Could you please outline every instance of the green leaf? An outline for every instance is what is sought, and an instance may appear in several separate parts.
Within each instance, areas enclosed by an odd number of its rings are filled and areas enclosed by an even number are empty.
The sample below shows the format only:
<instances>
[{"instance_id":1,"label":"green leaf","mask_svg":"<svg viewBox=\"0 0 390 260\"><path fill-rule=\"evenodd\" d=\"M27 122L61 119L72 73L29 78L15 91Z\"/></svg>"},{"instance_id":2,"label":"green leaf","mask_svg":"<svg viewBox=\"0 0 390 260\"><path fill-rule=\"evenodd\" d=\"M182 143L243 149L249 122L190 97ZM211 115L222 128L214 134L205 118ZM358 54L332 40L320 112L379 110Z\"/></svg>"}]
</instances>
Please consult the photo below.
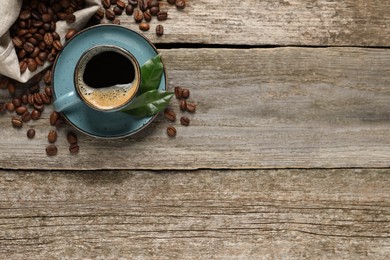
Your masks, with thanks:
<instances>
[{"instance_id":1,"label":"green leaf","mask_svg":"<svg viewBox=\"0 0 390 260\"><path fill-rule=\"evenodd\" d=\"M127 107L121 110L121 111L137 117L141 117L152 116L158 113L164 109L169 103L174 94L175 93L157 90L152 90L142 94L134 99Z\"/></svg>"},{"instance_id":2,"label":"green leaf","mask_svg":"<svg viewBox=\"0 0 390 260\"><path fill-rule=\"evenodd\" d=\"M158 54L158 55L148 60L141 68L141 74L142 80L141 78L140 92L141 94L151 90L155 90L159 87L163 72L163 65L162 63L160 54Z\"/></svg>"}]
</instances>

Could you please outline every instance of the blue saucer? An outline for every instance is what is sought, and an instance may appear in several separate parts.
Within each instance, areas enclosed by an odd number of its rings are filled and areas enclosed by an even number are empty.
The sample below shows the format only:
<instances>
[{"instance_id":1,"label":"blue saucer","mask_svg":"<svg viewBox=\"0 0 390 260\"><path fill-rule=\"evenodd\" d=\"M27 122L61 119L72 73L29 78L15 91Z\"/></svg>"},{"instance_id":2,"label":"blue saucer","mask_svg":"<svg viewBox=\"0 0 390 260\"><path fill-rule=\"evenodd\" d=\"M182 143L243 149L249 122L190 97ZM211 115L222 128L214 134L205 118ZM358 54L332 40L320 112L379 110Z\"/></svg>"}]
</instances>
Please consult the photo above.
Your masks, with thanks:
<instances>
[{"instance_id":1,"label":"blue saucer","mask_svg":"<svg viewBox=\"0 0 390 260\"><path fill-rule=\"evenodd\" d=\"M59 98L71 91L75 90L74 79L74 70L79 59L84 52L93 47L99 45L113 45L121 47L131 52L141 66L149 59L155 57L158 53L153 44L140 34L132 30L116 25L97 25L86 29L76 35L69 41L66 44L54 63L53 70L53 79L54 99ZM80 101L76 108L69 112L64 110L63 115L69 123L82 132L95 137L108 138L118 138L131 135L139 131L148 125L156 116L140 118L137 118L125 113L119 112L115 112L107 113L94 110ZM166 76L164 67L164 71L160 85L158 90L166 90Z\"/></svg>"}]
</instances>

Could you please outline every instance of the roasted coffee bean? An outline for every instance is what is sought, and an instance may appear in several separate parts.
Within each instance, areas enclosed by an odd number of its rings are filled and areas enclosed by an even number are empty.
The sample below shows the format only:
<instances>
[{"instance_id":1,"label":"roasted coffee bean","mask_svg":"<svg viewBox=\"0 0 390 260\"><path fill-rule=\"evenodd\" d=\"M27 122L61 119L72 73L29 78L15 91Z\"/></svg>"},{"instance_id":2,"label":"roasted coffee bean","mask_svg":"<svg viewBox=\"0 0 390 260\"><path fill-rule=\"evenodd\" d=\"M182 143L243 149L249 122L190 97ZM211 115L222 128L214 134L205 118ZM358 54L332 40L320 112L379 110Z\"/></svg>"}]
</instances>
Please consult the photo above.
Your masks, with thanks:
<instances>
[{"instance_id":1,"label":"roasted coffee bean","mask_svg":"<svg viewBox=\"0 0 390 260\"><path fill-rule=\"evenodd\" d=\"M43 77L44 83L49 85L50 83L51 85L51 75L52 77L51 72L51 70L49 69L48 71L47 69Z\"/></svg>"},{"instance_id":2,"label":"roasted coffee bean","mask_svg":"<svg viewBox=\"0 0 390 260\"><path fill-rule=\"evenodd\" d=\"M16 36L17 37L12 38L12 41L15 47L18 48L22 48L24 42L20 37Z\"/></svg>"},{"instance_id":3,"label":"roasted coffee bean","mask_svg":"<svg viewBox=\"0 0 390 260\"><path fill-rule=\"evenodd\" d=\"M40 57L35 57L34 60L38 66L41 66L45 63L43 61L38 58Z\"/></svg>"},{"instance_id":4,"label":"roasted coffee bean","mask_svg":"<svg viewBox=\"0 0 390 260\"><path fill-rule=\"evenodd\" d=\"M77 30L72 28L68 30L65 36L65 39L68 40L72 38L77 32Z\"/></svg>"},{"instance_id":5,"label":"roasted coffee bean","mask_svg":"<svg viewBox=\"0 0 390 260\"><path fill-rule=\"evenodd\" d=\"M77 137L73 132L69 132L67 135L67 140L69 143L70 144L76 144L78 142Z\"/></svg>"},{"instance_id":6,"label":"roasted coffee bean","mask_svg":"<svg viewBox=\"0 0 390 260\"><path fill-rule=\"evenodd\" d=\"M44 110L44 104L37 104L35 102L33 106L34 108L35 109L41 112Z\"/></svg>"},{"instance_id":7,"label":"roasted coffee bean","mask_svg":"<svg viewBox=\"0 0 390 260\"><path fill-rule=\"evenodd\" d=\"M44 51L46 49L46 45L44 41L41 41L38 45L39 49L42 51Z\"/></svg>"},{"instance_id":8,"label":"roasted coffee bean","mask_svg":"<svg viewBox=\"0 0 390 260\"><path fill-rule=\"evenodd\" d=\"M15 106L12 102L8 102L7 104L6 102L6 107L7 111L12 112L15 110Z\"/></svg>"},{"instance_id":9,"label":"roasted coffee bean","mask_svg":"<svg viewBox=\"0 0 390 260\"><path fill-rule=\"evenodd\" d=\"M98 9L95 14L97 16L98 20L102 19L103 18L105 13L105 9L101 7L101 8Z\"/></svg>"},{"instance_id":10,"label":"roasted coffee bean","mask_svg":"<svg viewBox=\"0 0 390 260\"><path fill-rule=\"evenodd\" d=\"M150 0L147 2L148 6L149 9L153 7L159 7L159 1L157 0Z\"/></svg>"},{"instance_id":11,"label":"roasted coffee bean","mask_svg":"<svg viewBox=\"0 0 390 260\"><path fill-rule=\"evenodd\" d=\"M52 89L51 87L47 86L44 88L44 91L47 97L51 98L53 96Z\"/></svg>"},{"instance_id":12,"label":"roasted coffee bean","mask_svg":"<svg viewBox=\"0 0 390 260\"><path fill-rule=\"evenodd\" d=\"M168 0L166 1L170 4L175 4L176 2L176 0Z\"/></svg>"},{"instance_id":13,"label":"roasted coffee bean","mask_svg":"<svg viewBox=\"0 0 390 260\"><path fill-rule=\"evenodd\" d=\"M44 104L50 104L51 102L51 98L45 93L41 93L40 95L42 100Z\"/></svg>"},{"instance_id":14,"label":"roasted coffee bean","mask_svg":"<svg viewBox=\"0 0 390 260\"><path fill-rule=\"evenodd\" d=\"M122 14L123 13L123 9L117 6L116 5L113 9L114 14L118 16Z\"/></svg>"},{"instance_id":15,"label":"roasted coffee bean","mask_svg":"<svg viewBox=\"0 0 390 260\"><path fill-rule=\"evenodd\" d=\"M69 149L70 153L75 154L79 152L79 145L77 144L71 144L69 147Z\"/></svg>"},{"instance_id":16,"label":"roasted coffee bean","mask_svg":"<svg viewBox=\"0 0 390 260\"><path fill-rule=\"evenodd\" d=\"M43 101L41 97L40 93L36 92L35 94L34 92L34 103L39 105L43 104Z\"/></svg>"},{"instance_id":17,"label":"roasted coffee bean","mask_svg":"<svg viewBox=\"0 0 390 260\"><path fill-rule=\"evenodd\" d=\"M13 97L12 102L16 108L21 106L22 104L22 103L21 99L18 98L14 98Z\"/></svg>"},{"instance_id":18,"label":"roasted coffee bean","mask_svg":"<svg viewBox=\"0 0 390 260\"><path fill-rule=\"evenodd\" d=\"M105 15L108 20L114 20L115 18L115 14L113 10L111 9L107 9Z\"/></svg>"},{"instance_id":19,"label":"roasted coffee bean","mask_svg":"<svg viewBox=\"0 0 390 260\"><path fill-rule=\"evenodd\" d=\"M56 14L58 19L61 20L65 20L67 16L68 15L64 12L59 12Z\"/></svg>"},{"instance_id":20,"label":"roasted coffee bean","mask_svg":"<svg viewBox=\"0 0 390 260\"><path fill-rule=\"evenodd\" d=\"M44 42L46 45L47 46L52 46L54 40L52 34L49 32L48 32L44 34Z\"/></svg>"},{"instance_id":21,"label":"roasted coffee bean","mask_svg":"<svg viewBox=\"0 0 390 260\"><path fill-rule=\"evenodd\" d=\"M135 10L134 14L133 16L136 23L141 23L143 19L143 12L139 10Z\"/></svg>"},{"instance_id":22,"label":"roasted coffee bean","mask_svg":"<svg viewBox=\"0 0 390 260\"><path fill-rule=\"evenodd\" d=\"M34 51L35 47L32 43L28 42L24 42L23 47L24 50L28 53L32 53Z\"/></svg>"},{"instance_id":23,"label":"roasted coffee bean","mask_svg":"<svg viewBox=\"0 0 390 260\"><path fill-rule=\"evenodd\" d=\"M145 21L150 22L152 19L152 17L149 11L145 11L143 15L144 15L144 17Z\"/></svg>"},{"instance_id":24,"label":"roasted coffee bean","mask_svg":"<svg viewBox=\"0 0 390 260\"><path fill-rule=\"evenodd\" d=\"M34 95L32 94L28 94L27 99L28 97L28 104L33 105L35 100L34 99Z\"/></svg>"},{"instance_id":25,"label":"roasted coffee bean","mask_svg":"<svg viewBox=\"0 0 390 260\"><path fill-rule=\"evenodd\" d=\"M49 156L53 156L57 155L58 151L57 146L53 144L49 145L46 148L46 154Z\"/></svg>"},{"instance_id":26,"label":"roasted coffee bean","mask_svg":"<svg viewBox=\"0 0 390 260\"><path fill-rule=\"evenodd\" d=\"M187 111L191 113L194 113L196 110L196 104L191 102L187 102L186 107Z\"/></svg>"},{"instance_id":27,"label":"roasted coffee bean","mask_svg":"<svg viewBox=\"0 0 390 260\"><path fill-rule=\"evenodd\" d=\"M38 43L38 40L34 39L36 38L31 37L29 38L28 38L27 42L28 42L34 45L34 46L38 45L39 41Z\"/></svg>"},{"instance_id":28,"label":"roasted coffee bean","mask_svg":"<svg viewBox=\"0 0 390 260\"><path fill-rule=\"evenodd\" d=\"M31 58L34 58L38 56L40 52L39 46L38 48L37 45L34 49L34 50L30 55Z\"/></svg>"},{"instance_id":29,"label":"roasted coffee bean","mask_svg":"<svg viewBox=\"0 0 390 260\"><path fill-rule=\"evenodd\" d=\"M143 22L139 24L139 29L143 31L148 31L150 29L150 25L147 23Z\"/></svg>"},{"instance_id":30,"label":"roasted coffee bean","mask_svg":"<svg viewBox=\"0 0 390 260\"><path fill-rule=\"evenodd\" d=\"M179 105L181 110L183 111L187 109L187 104L186 100L180 100L180 101Z\"/></svg>"},{"instance_id":31,"label":"roasted coffee bean","mask_svg":"<svg viewBox=\"0 0 390 260\"><path fill-rule=\"evenodd\" d=\"M10 95L13 96L15 95L16 89L15 85L11 82L9 82L7 86L7 89Z\"/></svg>"},{"instance_id":32,"label":"roasted coffee bean","mask_svg":"<svg viewBox=\"0 0 390 260\"><path fill-rule=\"evenodd\" d=\"M102 0L102 4L105 9L111 8L110 7L111 5L110 0Z\"/></svg>"},{"instance_id":33,"label":"roasted coffee bean","mask_svg":"<svg viewBox=\"0 0 390 260\"><path fill-rule=\"evenodd\" d=\"M174 92L177 99L181 99L182 98L183 90L180 86L176 86L174 89Z\"/></svg>"},{"instance_id":34,"label":"roasted coffee bean","mask_svg":"<svg viewBox=\"0 0 390 260\"><path fill-rule=\"evenodd\" d=\"M134 6L130 4L129 3L126 7L125 11L127 15L132 15L134 12Z\"/></svg>"},{"instance_id":35,"label":"roasted coffee bean","mask_svg":"<svg viewBox=\"0 0 390 260\"><path fill-rule=\"evenodd\" d=\"M163 21L167 20L168 16L168 13L164 11L159 11L157 14L157 18L159 21Z\"/></svg>"},{"instance_id":36,"label":"roasted coffee bean","mask_svg":"<svg viewBox=\"0 0 390 260\"><path fill-rule=\"evenodd\" d=\"M175 5L177 9L181 10L185 8L186 4L186 1L184 0L176 0L176 1Z\"/></svg>"},{"instance_id":37,"label":"roasted coffee bean","mask_svg":"<svg viewBox=\"0 0 390 260\"><path fill-rule=\"evenodd\" d=\"M19 68L21 73L24 73L27 69L27 62L24 60L23 60L19 62Z\"/></svg>"},{"instance_id":38,"label":"roasted coffee bean","mask_svg":"<svg viewBox=\"0 0 390 260\"><path fill-rule=\"evenodd\" d=\"M138 0L138 4L139 8L142 12L145 12L148 8L147 2L144 0Z\"/></svg>"},{"instance_id":39,"label":"roasted coffee bean","mask_svg":"<svg viewBox=\"0 0 390 260\"><path fill-rule=\"evenodd\" d=\"M65 125L65 121L64 120L60 118L61 119L58 119L55 123L55 127L59 128Z\"/></svg>"},{"instance_id":40,"label":"roasted coffee bean","mask_svg":"<svg viewBox=\"0 0 390 260\"><path fill-rule=\"evenodd\" d=\"M46 52L40 52L38 55L39 59L44 62L47 58L48 53Z\"/></svg>"},{"instance_id":41,"label":"roasted coffee bean","mask_svg":"<svg viewBox=\"0 0 390 260\"><path fill-rule=\"evenodd\" d=\"M149 11L152 16L156 16L157 14L160 10L160 8L158 7L153 7L149 9Z\"/></svg>"},{"instance_id":42,"label":"roasted coffee bean","mask_svg":"<svg viewBox=\"0 0 390 260\"><path fill-rule=\"evenodd\" d=\"M138 4L138 0L128 0L128 3L133 6L137 6Z\"/></svg>"},{"instance_id":43,"label":"roasted coffee bean","mask_svg":"<svg viewBox=\"0 0 390 260\"><path fill-rule=\"evenodd\" d=\"M28 103L28 95L27 94L23 94L21 97L21 100L22 104L27 105Z\"/></svg>"},{"instance_id":44,"label":"roasted coffee bean","mask_svg":"<svg viewBox=\"0 0 390 260\"><path fill-rule=\"evenodd\" d=\"M156 29L156 35L158 36L162 36L164 33L164 27L161 25L157 25L155 31Z\"/></svg>"},{"instance_id":45,"label":"roasted coffee bean","mask_svg":"<svg viewBox=\"0 0 390 260\"><path fill-rule=\"evenodd\" d=\"M69 7L70 7L70 0L60 0L59 3L61 7L65 9Z\"/></svg>"},{"instance_id":46,"label":"roasted coffee bean","mask_svg":"<svg viewBox=\"0 0 390 260\"><path fill-rule=\"evenodd\" d=\"M167 129L167 135L170 137L175 137L177 133L176 128L172 126L169 126Z\"/></svg>"},{"instance_id":47,"label":"roasted coffee bean","mask_svg":"<svg viewBox=\"0 0 390 260\"><path fill-rule=\"evenodd\" d=\"M73 14L69 14L65 17L67 18L65 19L67 23L74 23L76 20L76 16Z\"/></svg>"},{"instance_id":48,"label":"roasted coffee bean","mask_svg":"<svg viewBox=\"0 0 390 260\"><path fill-rule=\"evenodd\" d=\"M40 118L41 114L41 112L35 109L31 112L31 119L36 120Z\"/></svg>"},{"instance_id":49,"label":"roasted coffee bean","mask_svg":"<svg viewBox=\"0 0 390 260\"><path fill-rule=\"evenodd\" d=\"M164 111L164 116L169 120L173 122L176 120L176 115L174 111L172 111L174 110L170 108L166 108Z\"/></svg>"},{"instance_id":50,"label":"roasted coffee bean","mask_svg":"<svg viewBox=\"0 0 390 260\"><path fill-rule=\"evenodd\" d=\"M53 111L50 116L50 123L51 125L55 125L57 120L60 118L60 114L58 112L54 111Z\"/></svg>"},{"instance_id":51,"label":"roasted coffee bean","mask_svg":"<svg viewBox=\"0 0 390 260\"><path fill-rule=\"evenodd\" d=\"M50 130L48 134L48 142L51 143L55 143L55 142L57 139L57 131L53 130Z\"/></svg>"},{"instance_id":52,"label":"roasted coffee bean","mask_svg":"<svg viewBox=\"0 0 390 260\"><path fill-rule=\"evenodd\" d=\"M53 17L51 14L47 13L44 14L43 13L41 18L44 23L48 23L52 21Z\"/></svg>"},{"instance_id":53,"label":"roasted coffee bean","mask_svg":"<svg viewBox=\"0 0 390 260\"><path fill-rule=\"evenodd\" d=\"M30 112L26 111L22 116L23 117L21 117L23 122L29 122L31 120L31 116Z\"/></svg>"},{"instance_id":54,"label":"roasted coffee bean","mask_svg":"<svg viewBox=\"0 0 390 260\"><path fill-rule=\"evenodd\" d=\"M124 9L126 5L125 2L121 1L122 0L117 0L116 3L116 4L119 8Z\"/></svg>"},{"instance_id":55,"label":"roasted coffee bean","mask_svg":"<svg viewBox=\"0 0 390 260\"><path fill-rule=\"evenodd\" d=\"M190 119L188 117L184 116L182 116L180 120L181 124L185 126L189 126L190 122Z\"/></svg>"},{"instance_id":56,"label":"roasted coffee bean","mask_svg":"<svg viewBox=\"0 0 390 260\"><path fill-rule=\"evenodd\" d=\"M31 11L29 10L22 10L19 15L19 19L23 20L27 20L30 19L31 15Z\"/></svg>"},{"instance_id":57,"label":"roasted coffee bean","mask_svg":"<svg viewBox=\"0 0 390 260\"><path fill-rule=\"evenodd\" d=\"M20 106L16 108L15 111L18 115L23 115L26 111L27 113L27 108L24 106Z\"/></svg>"},{"instance_id":58,"label":"roasted coffee bean","mask_svg":"<svg viewBox=\"0 0 390 260\"><path fill-rule=\"evenodd\" d=\"M55 50L60 51L63 49L63 46L59 40L55 40L53 43L53 48L54 46Z\"/></svg>"},{"instance_id":59,"label":"roasted coffee bean","mask_svg":"<svg viewBox=\"0 0 390 260\"><path fill-rule=\"evenodd\" d=\"M32 128L30 128L27 132L27 136L29 139L33 139L34 138L36 133L34 129Z\"/></svg>"},{"instance_id":60,"label":"roasted coffee bean","mask_svg":"<svg viewBox=\"0 0 390 260\"><path fill-rule=\"evenodd\" d=\"M190 95L190 91L187 89L183 89L182 94L182 98L183 98L187 99Z\"/></svg>"},{"instance_id":61,"label":"roasted coffee bean","mask_svg":"<svg viewBox=\"0 0 390 260\"><path fill-rule=\"evenodd\" d=\"M23 123L20 117L13 116L15 117L12 118L12 122L11 120L13 126L19 128L23 126Z\"/></svg>"},{"instance_id":62,"label":"roasted coffee bean","mask_svg":"<svg viewBox=\"0 0 390 260\"><path fill-rule=\"evenodd\" d=\"M27 68L32 72L36 71L38 65L37 64L34 59L30 59L32 58L28 59L27 64Z\"/></svg>"},{"instance_id":63,"label":"roasted coffee bean","mask_svg":"<svg viewBox=\"0 0 390 260\"><path fill-rule=\"evenodd\" d=\"M56 32L52 32L53 40L60 40L60 35Z\"/></svg>"}]
</instances>

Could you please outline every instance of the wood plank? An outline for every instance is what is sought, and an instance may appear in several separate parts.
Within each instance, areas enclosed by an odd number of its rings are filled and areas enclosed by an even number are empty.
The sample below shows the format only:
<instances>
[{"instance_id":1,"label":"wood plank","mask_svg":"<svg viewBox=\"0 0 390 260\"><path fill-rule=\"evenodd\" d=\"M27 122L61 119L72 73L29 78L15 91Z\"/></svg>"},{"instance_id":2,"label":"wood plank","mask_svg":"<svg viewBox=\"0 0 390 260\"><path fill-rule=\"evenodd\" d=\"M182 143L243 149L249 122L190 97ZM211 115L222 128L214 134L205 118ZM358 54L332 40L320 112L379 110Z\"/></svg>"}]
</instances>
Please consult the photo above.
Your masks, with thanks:
<instances>
[{"instance_id":1,"label":"wood plank","mask_svg":"<svg viewBox=\"0 0 390 260\"><path fill-rule=\"evenodd\" d=\"M67 258L88 259L95 258L116 259L120 257L128 259L140 258L177 259L245 258L258 259L388 259L390 252L390 170L279 170L168 172L150 172L146 171L128 172L101 171L97 172L0 172L0 255L5 259L30 259Z\"/></svg>"},{"instance_id":2,"label":"wood plank","mask_svg":"<svg viewBox=\"0 0 390 260\"><path fill-rule=\"evenodd\" d=\"M161 9L169 11L169 19L161 23L154 18L151 23L151 30L145 33L153 42L166 43L236 44L259 45L298 45L339 46L390 46L390 2L378 0L347 0L341 1L319 0L277 0L243 0L239 1L203 0L187 1L187 7L182 11L177 11L175 7L167 5ZM120 17L122 25L139 31L138 27L133 18L124 14ZM155 35L155 26L160 23L165 27L165 34L162 38Z\"/></svg>"},{"instance_id":3,"label":"wood plank","mask_svg":"<svg viewBox=\"0 0 390 260\"><path fill-rule=\"evenodd\" d=\"M170 89L179 84L191 89L191 99L199 104L196 114L182 113L178 107L178 101L174 98L171 104L178 116L187 115L191 118L191 126L185 127L175 121L178 133L175 139L168 138L165 131L170 122L160 115L153 124L134 136L121 140L101 140L79 134L81 152L77 155L70 155L65 135L69 128L59 130L59 154L55 157L47 157L45 152L47 132L52 128L48 122L50 107L45 111L41 120L32 121L21 129L15 129L10 126L11 114L7 113L0 117L0 147L0 168L7 169L173 169L232 168L236 169L261 168L296 168L373 167L388 167L390 160L390 76L390 51L384 49L334 48L274 48L241 50L227 49L191 49L163 50L162 54L167 66ZM37 130L37 137L30 141L25 136L29 125Z\"/></svg>"}]
</instances>

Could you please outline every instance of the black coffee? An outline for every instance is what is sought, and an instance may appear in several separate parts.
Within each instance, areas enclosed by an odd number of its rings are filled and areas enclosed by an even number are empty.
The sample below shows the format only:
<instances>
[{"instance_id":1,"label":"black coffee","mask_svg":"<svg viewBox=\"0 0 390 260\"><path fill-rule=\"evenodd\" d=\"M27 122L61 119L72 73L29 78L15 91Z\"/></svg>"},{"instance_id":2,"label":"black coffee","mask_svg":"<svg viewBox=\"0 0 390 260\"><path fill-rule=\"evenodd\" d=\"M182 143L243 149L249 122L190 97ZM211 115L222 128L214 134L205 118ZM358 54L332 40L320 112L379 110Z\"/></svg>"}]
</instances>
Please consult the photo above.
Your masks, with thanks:
<instances>
[{"instance_id":1,"label":"black coffee","mask_svg":"<svg viewBox=\"0 0 390 260\"><path fill-rule=\"evenodd\" d=\"M132 63L128 58L117 52L111 51L104 51L91 58L91 59L86 65L83 77L84 82L89 86L93 88L102 88L109 87L114 85L123 84L127 84L133 82L135 75L135 71L134 67Z\"/></svg>"}]
</instances>

